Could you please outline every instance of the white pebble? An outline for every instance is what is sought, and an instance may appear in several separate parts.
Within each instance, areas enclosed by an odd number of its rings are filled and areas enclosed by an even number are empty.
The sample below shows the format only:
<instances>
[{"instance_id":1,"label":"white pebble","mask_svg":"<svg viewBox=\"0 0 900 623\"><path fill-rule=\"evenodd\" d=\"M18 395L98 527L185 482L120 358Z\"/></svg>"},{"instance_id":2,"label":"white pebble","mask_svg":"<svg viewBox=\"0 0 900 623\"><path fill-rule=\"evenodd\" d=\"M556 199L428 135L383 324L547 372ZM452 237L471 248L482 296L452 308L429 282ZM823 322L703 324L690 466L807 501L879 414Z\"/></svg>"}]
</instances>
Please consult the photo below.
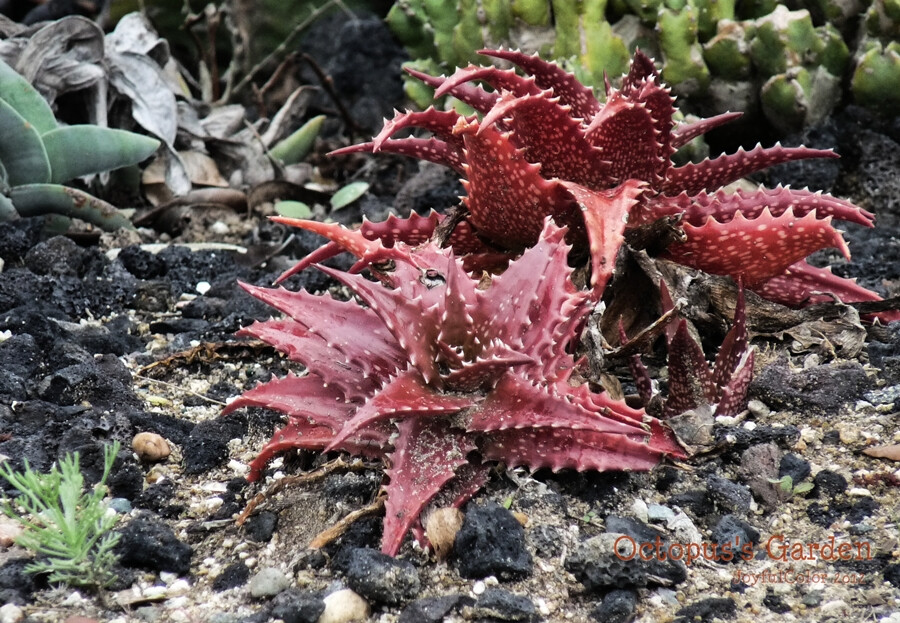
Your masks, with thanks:
<instances>
[{"instance_id":1,"label":"white pebble","mask_svg":"<svg viewBox=\"0 0 900 623\"><path fill-rule=\"evenodd\" d=\"M474 584L472 588L472 593L476 595L480 595L484 593L486 588L485 584L482 580L477 580Z\"/></svg>"},{"instance_id":2,"label":"white pebble","mask_svg":"<svg viewBox=\"0 0 900 623\"><path fill-rule=\"evenodd\" d=\"M368 619L370 612L370 607L364 599L350 589L343 589L330 594L324 598L325 609L316 623L348 623L356 621L364 621Z\"/></svg>"},{"instance_id":3,"label":"white pebble","mask_svg":"<svg viewBox=\"0 0 900 623\"><path fill-rule=\"evenodd\" d=\"M178 575L172 572L162 571L159 575L160 580L164 582L166 585L170 585L178 579Z\"/></svg>"},{"instance_id":4,"label":"white pebble","mask_svg":"<svg viewBox=\"0 0 900 623\"><path fill-rule=\"evenodd\" d=\"M211 233L218 235L223 235L227 234L230 230L229 226L221 220L218 220L210 225L209 229Z\"/></svg>"},{"instance_id":5,"label":"white pebble","mask_svg":"<svg viewBox=\"0 0 900 623\"><path fill-rule=\"evenodd\" d=\"M168 596L172 597L184 595L188 594L190 591L190 583L184 579L178 579L171 583L167 592Z\"/></svg>"},{"instance_id":6,"label":"white pebble","mask_svg":"<svg viewBox=\"0 0 900 623\"><path fill-rule=\"evenodd\" d=\"M18 623L24 619L25 617L24 611L19 607L14 604L6 604L0 608L0 623Z\"/></svg>"},{"instance_id":7,"label":"white pebble","mask_svg":"<svg viewBox=\"0 0 900 623\"><path fill-rule=\"evenodd\" d=\"M195 289L199 294L203 295L207 293L211 288L211 284L206 281L201 281L196 284Z\"/></svg>"}]
</instances>

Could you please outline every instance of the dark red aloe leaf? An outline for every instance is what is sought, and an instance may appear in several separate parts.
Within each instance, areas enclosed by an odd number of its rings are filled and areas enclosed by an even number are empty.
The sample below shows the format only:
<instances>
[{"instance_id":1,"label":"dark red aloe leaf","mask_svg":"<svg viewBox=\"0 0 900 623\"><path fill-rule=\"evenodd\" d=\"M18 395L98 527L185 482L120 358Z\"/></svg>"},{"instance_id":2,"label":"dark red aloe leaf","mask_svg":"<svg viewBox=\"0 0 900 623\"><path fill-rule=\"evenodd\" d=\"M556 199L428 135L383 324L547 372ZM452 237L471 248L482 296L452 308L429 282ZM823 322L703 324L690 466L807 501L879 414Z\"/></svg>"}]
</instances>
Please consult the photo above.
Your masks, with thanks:
<instances>
[{"instance_id":1,"label":"dark red aloe leaf","mask_svg":"<svg viewBox=\"0 0 900 623\"><path fill-rule=\"evenodd\" d=\"M260 478L269 461L279 454L295 449L322 450L330 441L333 436L332 430L324 426L317 426L301 420L290 421L285 427L278 430L273 437L263 448L257 456L250 464L249 482L254 482Z\"/></svg>"},{"instance_id":2,"label":"dark red aloe leaf","mask_svg":"<svg viewBox=\"0 0 900 623\"><path fill-rule=\"evenodd\" d=\"M636 180L630 180L609 191L592 191L570 183L563 184L578 201L587 231L592 269L591 277L592 295L598 301L614 271L616 257L624 241L624 233L629 214L636 204L644 188L643 183Z\"/></svg>"},{"instance_id":3,"label":"dark red aloe leaf","mask_svg":"<svg viewBox=\"0 0 900 623\"><path fill-rule=\"evenodd\" d=\"M631 179L641 180L659 183L669 166L666 142L667 138L659 135L654 110L644 103L635 103L617 91L591 121L585 132L586 140L600 151L604 159L610 162L609 170L612 179L619 183Z\"/></svg>"},{"instance_id":4,"label":"dark red aloe leaf","mask_svg":"<svg viewBox=\"0 0 900 623\"><path fill-rule=\"evenodd\" d=\"M754 172L782 163L812 158L838 158L837 154L830 150L820 150L803 147L787 148L777 144L769 149L758 146L748 152L742 148L733 154L719 156L714 159L707 159L700 163L691 163L669 170L661 186L662 193L676 195L682 192L693 195L705 190L713 190L734 182Z\"/></svg>"},{"instance_id":5,"label":"dark red aloe leaf","mask_svg":"<svg viewBox=\"0 0 900 623\"><path fill-rule=\"evenodd\" d=\"M541 89L536 85L534 77L523 77L511 70L505 70L490 66L486 67L470 65L468 67L457 69L454 74L444 79L442 84L435 91L435 98L441 97L446 94L450 93L459 85L474 81L484 81L497 91L507 91L518 97L540 93Z\"/></svg>"},{"instance_id":6,"label":"dark red aloe leaf","mask_svg":"<svg viewBox=\"0 0 900 623\"><path fill-rule=\"evenodd\" d=\"M752 192L739 189L734 192L720 191L710 195L704 192L692 196L682 193L675 197L660 196L650 201L649 208L655 218L670 214L682 214L684 223L700 226L711 216L720 222L729 222L738 212L746 219L758 218L766 208L774 216L779 216L789 210L801 217L813 211L819 219L828 216L870 227L874 225L874 215L849 202L818 192L789 189L780 186L774 189L760 188Z\"/></svg>"},{"instance_id":7,"label":"dark red aloe leaf","mask_svg":"<svg viewBox=\"0 0 900 623\"><path fill-rule=\"evenodd\" d=\"M499 378L511 368L526 365L533 365L538 362L530 356L512 350L500 344L495 342L477 356L474 360L462 362L458 368L454 369L443 377L448 390L463 392L470 392L482 389L492 389Z\"/></svg>"},{"instance_id":8,"label":"dark red aloe leaf","mask_svg":"<svg viewBox=\"0 0 900 623\"><path fill-rule=\"evenodd\" d=\"M459 148L463 147L453 134L453 128L462 116L454 111L438 111L432 106L423 111L400 113L396 111L393 119L385 122L382 131L372 139L373 151L378 151L384 143L398 131L409 128L419 128L427 130L443 141L454 144Z\"/></svg>"},{"instance_id":9,"label":"dark red aloe leaf","mask_svg":"<svg viewBox=\"0 0 900 623\"><path fill-rule=\"evenodd\" d=\"M688 123L683 124L674 129L672 135L672 144L673 148L678 149L688 143L692 140L720 126L728 123L741 117L744 114L740 112L727 112L715 116Z\"/></svg>"},{"instance_id":10,"label":"dark red aloe leaf","mask_svg":"<svg viewBox=\"0 0 900 623\"><path fill-rule=\"evenodd\" d=\"M330 428L313 424L302 418L292 418L285 427L277 431L250 465L251 470L247 480L254 481L261 476L268 462L277 455L294 449L322 450L332 441L333 433ZM377 459L384 457L390 431L383 427L369 427L357 438L346 441L340 449L356 456Z\"/></svg>"},{"instance_id":11,"label":"dark red aloe leaf","mask_svg":"<svg viewBox=\"0 0 900 623\"><path fill-rule=\"evenodd\" d=\"M628 361L629 369L636 386L641 401L644 405L648 404L653 395L652 386L652 382L649 373L640 356L637 354L630 356ZM626 345L628 341L627 336L621 318L618 324L618 330L620 341L620 346Z\"/></svg>"},{"instance_id":12,"label":"dark red aloe leaf","mask_svg":"<svg viewBox=\"0 0 900 623\"><path fill-rule=\"evenodd\" d=\"M474 340L479 337L475 330L473 314L477 306L476 282L468 277L460 262L456 261L454 252L450 250L444 277L446 283L440 320L441 324L439 339L440 343L445 344L452 348L459 348L462 352L462 356L472 357Z\"/></svg>"},{"instance_id":13,"label":"dark red aloe leaf","mask_svg":"<svg viewBox=\"0 0 900 623\"><path fill-rule=\"evenodd\" d=\"M499 95L495 93L488 92L481 88L470 84L459 84L450 89L450 94L478 111L483 113L490 109L496 101ZM407 67L403 70L434 89L439 89L447 78L443 77L435 77Z\"/></svg>"},{"instance_id":14,"label":"dark red aloe leaf","mask_svg":"<svg viewBox=\"0 0 900 623\"><path fill-rule=\"evenodd\" d=\"M282 378L275 378L246 392L223 409L223 415L244 407L261 407L276 410L286 414L295 419L305 419L318 427L325 427L332 431L339 430L348 417L360 406L347 402L344 395L337 387L325 386L319 377L312 375L298 377L290 373Z\"/></svg>"},{"instance_id":15,"label":"dark red aloe leaf","mask_svg":"<svg viewBox=\"0 0 900 623\"><path fill-rule=\"evenodd\" d=\"M745 299L743 287L739 284L733 321L733 325L723 341L716 358L713 368L713 383L716 388L725 388L734 375L737 368L749 347L745 309Z\"/></svg>"},{"instance_id":16,"label":"dark red aloe leaf","mask_svg":"<svg viewBox=\"0 0 900 623\"><path fill-rule=\"evenodd\" d=\"M542 89L552 89L556 96L560 97L561 103L571 107L573 116L585 120L592 118L600 108L600 104L595 98L591 89L580 83L574 76L557 65L543 60L536 55L528 55L520 52L509 50L495 50L483 49L477 53L484 55L504 59L517 65L533 76L537 85Z\"/></svg>"},{"instance_id":17,"label":"dark red aloe leaf","mask_svg":"<svg viewBox=\"0 0 900 623\"><path fill-rule=\"evenodd\" d=\"M585 141L583 124L570 116L568 108L559 105L559 99L546 92L531 96L517 97L506 93L482 120L481 129L502 121L502 126L512 131L511 137L516 146L524 150L523 155L528 162L541 163L541 175L545 178L558 178L571 181L593 188L608 187L613 179L607 154Z\"/></svg>"},{"instance_id":18,"label":"dark red aloe leaf","mask_svg":"<svg viewBox=\"0 0 900 623\"><path fill-rule=\"evenodd\" d=\"M508 135L502 134L490 127L479 128L476 123L457 127L457 131L464 136L466 158L464 187L467 193L464 201L470 212L468 219L479 233L508 249L516 250L534 243L539 237L546 215L552 214L560 226L578 222L575 204L571 196L560 183L542 178L539 165L527 162L523 155L509 139Z\"/></svg>"},{"instance_id":19,"label":"dark red aloe leaf","mask_svg":"<svg viewBox=\"0 0 900 623\"><path fill-rule=\"evenodd\" d=\"M376 314L352 301L339 301L328 295L314 295L305 291L294 292L281 288L261 288L242 283L241 285L248 293L288 315L322 340L332 352L329 360L325 359L324 365L344 369L352 368L357 376L364 378L374 375L380 378L391 376L406 362L406 355ZM309 365L302 357L303 353L298 353L298 359ZM266 340L279 348L279 344ZM314 368L317 373L325 372Z\"/></svg>"},{"instance_id":20,"label":"dark red aloe leaf","mask_svg":"<svg viewBox=\"0 0 900 623\"><path fill-rule=\"evenodd\" d=\"M571 269L567 266L568 247L564 244L565 230L549 223L536 244L525 252L502 274L493 278L489 288L482 293L478 307L473 313L475 335L496 339L523 353L532 353L541 360L542 365L551 366L557 363L558 354L566 345L556 345L553 336L554 329L569 330L565 327L579 324L590 308L585 305L564 305L568 300L580 300L569 280Z\"/></svg>"},{"instance_id":21,"label":"dark red aloe leaf","mask_svg":"<svg viewBox=\"0 0 900 623\"><path fill-rule=\"evenodd\" d=\"M449 415L476 404L472 398L460 396L443 395L424 385L418 371L407 371L389 380L345 422L341 430L337 431L327 450L339 449L347 439L357 436L360 431L371 426L376 422L412 418L421 419Z\"/></svg>"},{"instance_id":22,"label":"dark red aloe leaf","mask_svg":"<svg viewBox=\"0 0 900 623\"><path fill-rule=\"evenodd\" d=\"M741 412L746 405L748 388L752 379L754 360L754 351L746 350L738 362L732 375L721 389L721 395L714 415L732 416Z\"/></svg>"},{"instance_id":23,"label":"dark red aloe leaf","mask_svg":"<svg viewBox=\"0 0 900 623\"><path fill-rule=\"evenodd\" d=\"M436 360L437 352L437 339L440 328L438 308L423 309L415 299L411 300L405 297L399 291L389 289L378 283L372 282L360 275L353 275L320 265L321 270L345 285L366 302L369 307L381 320L394 337L401 348L406 352L408 360L422 375L426 383L439 382Z\"/></svg>"},{"instance_id":24,"label":"dark red aloe leaf","mask_svg":"<svg viewBox=\"0 0 900 623\"><path fill-rule=\"evenodd\" d=\"M869 301L881 301L881 297L875 293L858 285L854 279L841 278L831 272L830 268L816 268L803 261L790 266L784 274L772 278L756 289L758 293L768 299L793 307L814 303L829 302L833 300L829 293L835 295L842 301L847 303ZM900 319L900 311L887 311L871 315L886 323Z\"/></svg>"},{"instance_id":25,"label":"dark red aloe leaf","mask_svg":"<svg viewBox=\"0 0 900 623\"><path fill-rule=\"evenodd\" d=\"M301 363L323 383L337 388L343 393L346 400L354 401L363 399L372 393L379 385L378 379L364 372L362 368L349 360L342 352L326 342L322 337L308 331L298 323L289 319L283 319L256 323L242 330L239 334L252 336L269 343L277 349L287 354L290 359ZM372 367L372 363L366 363L367 367ZM390 368L396 368L391 363Z\"/></svg>"},{"instance_id":26,"label":"dark red aloe leaf","mask_svg":"<svg viewBox=\"0 0 900 623\"><path fill-rule=\"evenodd\" d=\"M669 390L664 409L664 417L677 415L705 404L711 404L715 402L716 389L702 349L690 333L686 321L680 320L668 348Z\"/></svg>"},{"instance_id":27,"label":"dark red aloe leaf","mask_svg":"<svg viewBox=\"0 0 900 623\"><path fill-rule=\"evenodd\" d=\"M682 225L688 241L670 245L664 255L669 259L710 273L742 278L747 287L754 289L773 277L783 274L789 266L822 248L836 247L849 258L849 251L840 233L831 226L831 216L819 220L812 211L804 217L797 217L790 211L774 218L766 208L758 218L748 220L738 212L730 222L723 224L710 217L703 226Z\"/></svg>"},{"instance_id":28,"label":"dark red aloe leaf","mask_svg":"<svg viewBox=\"0 0 900 623\"><path fill-rule=\"evenodd\" d=\"M400 421L397 425L399 433L394 445L395 450L390 456L392 467L387 471L390 481L385 487L387 494L382 545L382 551L389 555L396 555L406 534L420 515L422 510L441 489L454 478L456 470L467 463L466 455L474 449L474 444L462 434L452 429L445 420L432 418L411 418Z\"/></svg>"},{"instance_id":29,"label":"dark red aloe leaf","mask_svg":"<svg viewBox=\"0 0 900 623\"><path fill-rule=\"evenodd\" d=\"M548 468L554 471L565 469L574 469L578 471L635 470L646 471L656 466L669 449L678 450L672 441L661 430L658 436L652 438L648 432L645 436L593 432L563 428L527 429L496 431L485 437L480 449L485 459L500 461L511 467L523 465L531 469Z\"/></svg>"},{"instance_id":30,"label":"dark red aloe leaf","mask_svg":"<svg viewBox=\"0 0 900 623\"><path fill-rule=\"evenodd\" d=\"M641 435L644 431L637 423L629 424L599 415L583 408L563 395L558 395L545 386L537 385L513 371L504 375L478 408L472 412L468 425L469 432L491 432L528 428L577 430L618 435Z\"/></svg>"}]
</instances>

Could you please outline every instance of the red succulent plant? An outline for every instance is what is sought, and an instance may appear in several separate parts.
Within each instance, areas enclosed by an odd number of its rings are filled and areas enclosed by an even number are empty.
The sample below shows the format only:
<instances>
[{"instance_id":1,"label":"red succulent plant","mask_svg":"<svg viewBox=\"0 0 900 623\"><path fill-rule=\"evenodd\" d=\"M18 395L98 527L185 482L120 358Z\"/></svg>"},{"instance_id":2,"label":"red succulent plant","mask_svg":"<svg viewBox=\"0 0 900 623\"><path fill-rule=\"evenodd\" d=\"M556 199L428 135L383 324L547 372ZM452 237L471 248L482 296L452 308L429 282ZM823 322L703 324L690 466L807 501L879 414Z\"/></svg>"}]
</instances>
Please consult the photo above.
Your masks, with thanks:
<instances>
[{"instance_id":1,"label":"red succulent plant","mask_svg":"<svg viewBox=\"0 0 900 623\"><path fill-rule=\"evenodd\" d=\"M668 379L668 393L662 404L661 417L666 419L700 407L710 407L714 416L732 416L737 414L746 406L747 394L752 377L754 361L754 351L750 348L746 322L744 288L739 284L732 327L720 347L712 368L708 366L701 344L689 331L687 320L681 319L666 328ZM632 355L628 363L640 397L644 405L649 405L654 396L652 380L639 355ZM666 287L662 282L661 287L663 306L666 312L674 307ZM627 343L624 330L620 325L620 337L623 345Z\"/></svg>"},{"instance_id":2,"label":"red succulent plant","mask_svg":"<svg viewBox=\"0 0 900 623\"><path fill-rule=\"evenodd\" d=\"M318 266L345 286L366 305L309 293L242 285L248 292L283 312L287 318L256 323L241 332L266 341L305 366L307 375L272 379L247 392L227 407L226 413L245 406L261 406L285 412L289 418L252 464L251 479L257 479L271 456L289 449L337 450L385 460L389 467L382 551L393 556L428 504L460 505L484 485L491 462L555 470L650 470L665 455L681 456L681 449L659 421L591 389L578 376L578 363L568 351L597 300L592 293L574 288L564 229L547 222L532 245L499 276L473 280L453 251L429 242L414 248L400 241L390 247L338 225L278 219L318 231L361 259L355 268L369 267L381 284L359 274ZM616 212L621 215L638 190L626 184ZM612 238L620 234L625 222L621 217L610 226ZM605 262L611 266L617 247L611 246Z\"/></svg>"},{"instance_id":3,"label":"red succulent plant","mask_svg":"<svg viewBox=\"0 0 900 623\"><path fill-rule=\"evenodd\" d=\"M464 179L466 216L449 237L449 244L473 266L493 252L516 252L536 242L546 215L569 228L569 242L591 250L594 286L602 288L609 272L606 234L610 204L620 201L622 184L640 184L625 211L629 230L674 215L679 217L685 240L668 245L663 257L711 273L731 276L766 298L792 306L824 301L830 293L847 302L879 300L877 294L807 263L804 258L820 248L835 247L849 257L847 247L832 218L872 227L873 215L848 202L825 194L787 188L727 191L723 187L749 174L777 164L803 159L838 157L833 151L806 148L762 147L675 167L670 157L687 142L739 116L729 113L691 123L676 123L674 101L650 59L638 50L619 90L606 85L606 102L600 104L591 91L559 66L519 52L482 49L481 54L517 65L529 76L524 77L507 68L469 66L448 77L433 77L417 72L409 72L436 89L436 96L453 95L483 115L481 119L438 110L398 113L373 141L334 152L386 151L415 157L453 167ZM381 223L364 222L361 230L368 239L402 240L413 244L429 238L442 217L435 215ZM311 255L297 270L339 252L339 245L329 244ZM392 138L412 126L432 132L431 138ZM900 313L887 312L881 318L900 319ZM474 81L488 83L493 91L474 85Z\"/></svg>"}]
</instances>

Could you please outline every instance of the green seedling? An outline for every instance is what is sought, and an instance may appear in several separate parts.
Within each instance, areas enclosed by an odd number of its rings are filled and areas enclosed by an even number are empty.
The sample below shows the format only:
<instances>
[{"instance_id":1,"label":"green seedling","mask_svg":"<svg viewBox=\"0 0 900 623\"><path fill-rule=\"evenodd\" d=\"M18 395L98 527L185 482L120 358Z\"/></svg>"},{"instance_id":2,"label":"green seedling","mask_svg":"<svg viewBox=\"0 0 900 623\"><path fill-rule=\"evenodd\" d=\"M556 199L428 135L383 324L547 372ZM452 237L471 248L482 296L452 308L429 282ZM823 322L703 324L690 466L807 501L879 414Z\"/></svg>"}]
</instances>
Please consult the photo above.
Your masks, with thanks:
<instances>
[{"instance_id":1,"label":"green seedling","mask_svg":"<svg viewBox=\"0 0 900 623\"><path fill-rule=\"evenodd\" d=\"M0 476L10 483L21 495L13 500L3 499L0 503L0 510L23 526L25 532L15 540L17 544L33 552L37 559L25 567L27 572L47 574L50 582L60 582L68 585L98 589L106 588L116 579L112 569L119 557L113 551L121 535L111 531L118 519L104 500L108 491L106 481L120 446L116 441L104 447L104 469L100 482L89 491L84 491L84 480L79 468L79 453L68 454L46 474L40 474L31 469L26 459L24 472L15 472L5 463L0 463Z\"/></svg>"},{"instance_id":2,"label":"green seedling","mask_svg":"<svg viewBox=\"0 0 900 623\"><path fill-rule=\"evenodd\" d=\"M790 475L786 475L780 478L771 478L767 479L770 483L778 485L781 492L786 493L788 498L794 495L804 495L808 493L813 489L814 485L812 482L805 482L794 485L792 477Z\"/></svg>"}]
</instances>

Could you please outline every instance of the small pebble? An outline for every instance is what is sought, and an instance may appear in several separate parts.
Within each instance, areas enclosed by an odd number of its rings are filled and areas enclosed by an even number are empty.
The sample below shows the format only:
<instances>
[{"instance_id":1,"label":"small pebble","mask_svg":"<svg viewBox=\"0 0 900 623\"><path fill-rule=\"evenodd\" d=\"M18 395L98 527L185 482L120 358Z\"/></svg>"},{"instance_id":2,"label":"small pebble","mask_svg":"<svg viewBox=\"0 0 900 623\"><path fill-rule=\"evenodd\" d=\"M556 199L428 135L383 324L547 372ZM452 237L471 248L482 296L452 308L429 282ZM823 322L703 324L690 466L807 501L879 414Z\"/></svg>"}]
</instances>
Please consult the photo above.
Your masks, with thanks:
<instances>
[{"instance_id":1,"label":"small pebble","mask_svg":"<svg viewBox=\"0 0 900 623\"><path fill-rule=\"evenodd\" d=\"M185 595L189 593L191 589L190 584L186 579L176 579L169 587L167 593L168 597L173 597Z\"/></svg>"},{"instance_id":2,"label":"small pebble","mask_svg":"<svg viewBox=\"0 0 900 623\"><path fill-rule=\"evenodd\" d=\"M639 499L635 499L632 505L631 509L633 514L635 518L645 523L649 521L649 512L648 505L643 500Z\"/></svg>"},{"instance_id":3,"label":"small pebble","mask_svg":"<svg viewBox=\"0 0 900 623\"><path fill-rule=\"evenodd\" d=\"M21 535L24 529L18 522L4 516L5 517L0 517L0 547L7 548L12 546L17 538Z\"/></svg>"},{"instance_id":4,"label":"small pebble","mask_svg":"<svg viewBox=\"0 0 900 623\"><path fill-rule=\"evenodd\" d=\"M195 289L199 294L203 295L207 293L211 288L211 284L206 281L201 281L196 284Z\"/></svg>"},{"instance_id":5,"label":"small pebble","mask_svg":"<svg viewBox=\"0 0 900 623\"><path fill-rule=\"evenodd\" d=\"M6 604L0 608L0 623L18 623L23 620L25 617L24 611L18 606L14 604Z\"/></svg>"},{"instance_id":6,"label":"small pebble","mask_svg":"<svg viewBox=\"0 0 900 623\"><path fill-rule=\"evenodd\" d=\"M325 609L316 623L347 623L367 620L370 613L370 607L365 600L350 589L343 589L330 594L324 598Z\"/></svg>"},{"instance_id":7,"label":"small pebble","mask_svg":"<svg viewBox=\"0 0 900 623\"><path fill-rule=\"evenodd\" d=\"M483 594L486 588L485 583L480 580L475 582L472 589L472 593L477 596Z\"/></svg>"},{"instance_id":8,"label":"small pebble","mask_svg":"<svg viewBox=\"0 0 900 623\"><path fill-rule=\"evenodd\" d=\"M823 616L832 615L849 614L849 605L844 601L839 599L823 603L820 607L820 610Z\"/></svg>"},{"instance_id":9,"label":"small pebble","mask_svg":"<svg viewBox=\"0 0 900 623\"><path fill-rule=\"evenodd\" d=\"M134 436L132 443L132 448L141 461L152 462L160 461L166 458L170 455L170 449L167 441L161 436L155 433L149 432L141 432Z\"/></svg>"},{"instance_id":10,"label":"small pebble","mask_svg":"<svg viewBox=\"0 0 900 623\"><path fill-rule=\"evenodd\" d=\"M276 595L290 586L291 581L284 572L276 568L266 567L256 573L251 579L249 585L251 595L257 599Z\"/></svg>"},{"instance_id":11,"label":"small pebble","mask_svg":"<svg viewBox=\"0 0 900 623\"><path fill-rule=\"evenodd\" d=\"M459 509L452 507L443 507L435 510L428 515L425 522L425 530L427 538L433 547L438 560L444 560L451 552L457 535L463 523L464 515Z\"/></svg>"},{"instance_id":12,"label":"small pebble","mask_svg":"<svg viewBox=\"0 0 900 623\"><path fill-rule=\"evenodd\" d=\"M675 514L673 510L666 506L658 504L650 504L647 508L647 520L654 523L659 522L667 522L675 518Z\"/></svg>"},{"instance_id":13,"label":"small pebble","mask_svg":"<svg viewBox=\"0 0 900 623\"><path fill-rule=\"evenodd\" d=\"M757 418L761 418L767 416L771 411L767 405L761 401L755 399L749 401L747 407L750 414Z\"/></svg>"}]
</instances>

